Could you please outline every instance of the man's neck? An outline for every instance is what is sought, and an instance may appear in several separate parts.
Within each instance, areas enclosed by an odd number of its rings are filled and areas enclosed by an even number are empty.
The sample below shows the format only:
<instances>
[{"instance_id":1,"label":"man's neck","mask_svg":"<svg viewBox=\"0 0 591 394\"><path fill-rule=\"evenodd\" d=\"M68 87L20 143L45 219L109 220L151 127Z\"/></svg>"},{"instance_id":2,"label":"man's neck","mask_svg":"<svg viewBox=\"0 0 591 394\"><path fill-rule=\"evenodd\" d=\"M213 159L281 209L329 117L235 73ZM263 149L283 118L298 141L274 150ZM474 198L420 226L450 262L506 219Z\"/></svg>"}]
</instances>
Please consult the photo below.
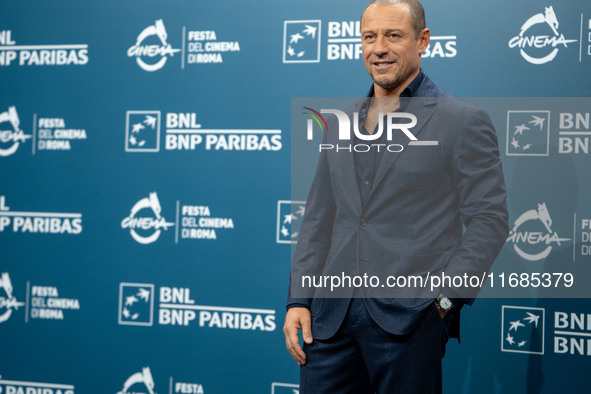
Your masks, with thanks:
<instances>
[{"instance_id":1,"label":"man's neck","mask_svg":"<svg viewBox=\"0 0 591 394\"><path fill-rule=\"evenodd\" d=\"M373 90L374 90L369 106L364 126L371 135L379 120L380 114L384 115L385 114L397 110L400 106L400 96L406 88L410 86L421 73L421 69L419 67L413 74L408 77L406 81L395 88L388 90L381 87L374 82ZM416 90L417 86L412 87L408 90ZM410 96L414 95L413 91L408 93Z\"/></svg>"}]
</instances>

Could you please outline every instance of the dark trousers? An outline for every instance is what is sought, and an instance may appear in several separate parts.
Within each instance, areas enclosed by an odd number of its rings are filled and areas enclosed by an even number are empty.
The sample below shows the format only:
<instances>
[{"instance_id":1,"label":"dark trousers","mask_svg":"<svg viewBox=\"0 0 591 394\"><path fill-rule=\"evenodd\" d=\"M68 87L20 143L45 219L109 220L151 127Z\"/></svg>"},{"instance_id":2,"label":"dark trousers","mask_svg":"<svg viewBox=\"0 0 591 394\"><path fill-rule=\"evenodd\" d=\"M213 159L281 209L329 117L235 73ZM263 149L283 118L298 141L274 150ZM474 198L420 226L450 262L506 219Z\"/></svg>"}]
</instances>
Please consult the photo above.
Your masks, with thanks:
<instances>
[{"instance_id":1,"label":"dark trousers","mask_svg":"<svg viewBox=\"0 0 591 394\"><path fill-rule=\"evenodd\" d=\"M428 307L420 323L411 333L404 335L393 335L380 328L370 316L362 299L353 297L341 328L333 337L327 340L314 340L311 345L304 345L307 361L300 371L300 394L434 394L442 392L442 372L441 361L445 353L451 314L442 320L434 304Z\"/></svg>"}]
</instances>

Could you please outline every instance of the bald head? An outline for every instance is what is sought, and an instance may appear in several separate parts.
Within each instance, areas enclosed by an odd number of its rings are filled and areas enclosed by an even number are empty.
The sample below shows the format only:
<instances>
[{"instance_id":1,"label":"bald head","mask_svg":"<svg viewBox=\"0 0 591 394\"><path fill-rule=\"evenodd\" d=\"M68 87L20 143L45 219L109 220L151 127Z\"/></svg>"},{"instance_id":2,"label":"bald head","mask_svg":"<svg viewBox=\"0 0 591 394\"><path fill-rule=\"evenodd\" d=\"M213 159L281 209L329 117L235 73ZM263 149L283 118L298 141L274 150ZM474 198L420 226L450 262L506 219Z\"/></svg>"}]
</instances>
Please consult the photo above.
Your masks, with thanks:
<instances>
[{"instance_id":1,"label":"bald head","mask_svg":"<svg viewBox=\"0 0 591 394\"><path fill-rule=\"evenodd\" d=\"M415 35L418 38L420 34L426 27L426 22L424 9L421 3L417 0L372 0L366 8L364 12L371 6L387 5L392 4L404 4L408 6L410 11L411 19L412 24Z\"/></svg>"}]
</instances>

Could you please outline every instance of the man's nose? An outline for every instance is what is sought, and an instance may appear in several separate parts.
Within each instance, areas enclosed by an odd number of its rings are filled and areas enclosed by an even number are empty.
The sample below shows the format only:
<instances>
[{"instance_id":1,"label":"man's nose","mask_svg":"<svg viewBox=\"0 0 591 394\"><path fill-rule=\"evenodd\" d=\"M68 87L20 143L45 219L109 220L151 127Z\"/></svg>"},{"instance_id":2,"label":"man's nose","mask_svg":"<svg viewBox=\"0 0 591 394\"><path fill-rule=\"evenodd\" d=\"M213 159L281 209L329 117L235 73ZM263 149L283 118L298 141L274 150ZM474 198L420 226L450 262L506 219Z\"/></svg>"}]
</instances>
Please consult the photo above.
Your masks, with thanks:
<instances>
[{"instance_id":1,"label":"man's nose","mask_svg":"<svg viewBox=\"0 0 591 394\"><path fill-rule=\"evenodd\" d=\"M386 44L385 37L380 35L376 38L376 42L373 50L374 54L378 55L378 56L386 54L388 51L387 45Z\"/></svg>"}]
</instances>

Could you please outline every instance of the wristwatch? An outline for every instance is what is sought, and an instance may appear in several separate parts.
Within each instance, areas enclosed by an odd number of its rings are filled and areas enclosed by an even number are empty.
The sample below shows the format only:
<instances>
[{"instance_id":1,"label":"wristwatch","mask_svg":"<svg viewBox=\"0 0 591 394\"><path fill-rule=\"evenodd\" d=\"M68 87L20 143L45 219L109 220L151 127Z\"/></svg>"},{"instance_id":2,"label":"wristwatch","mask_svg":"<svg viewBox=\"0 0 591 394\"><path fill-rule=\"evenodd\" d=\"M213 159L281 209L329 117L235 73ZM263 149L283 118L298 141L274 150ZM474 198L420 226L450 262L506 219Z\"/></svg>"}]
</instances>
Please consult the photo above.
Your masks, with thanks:
<instances>
[{"instance_id":1,"label":"wristwatch","mask_svg":"<svg viewBox=\"0 0 591 394\"><path fill-rule=\"evenodd\" d=\"M440 293L435 302L438 309L439 309L444 312L446 312L450 311L453 307L454 306L450 299L441 293Z\"/></svg>"}]
</instances>

